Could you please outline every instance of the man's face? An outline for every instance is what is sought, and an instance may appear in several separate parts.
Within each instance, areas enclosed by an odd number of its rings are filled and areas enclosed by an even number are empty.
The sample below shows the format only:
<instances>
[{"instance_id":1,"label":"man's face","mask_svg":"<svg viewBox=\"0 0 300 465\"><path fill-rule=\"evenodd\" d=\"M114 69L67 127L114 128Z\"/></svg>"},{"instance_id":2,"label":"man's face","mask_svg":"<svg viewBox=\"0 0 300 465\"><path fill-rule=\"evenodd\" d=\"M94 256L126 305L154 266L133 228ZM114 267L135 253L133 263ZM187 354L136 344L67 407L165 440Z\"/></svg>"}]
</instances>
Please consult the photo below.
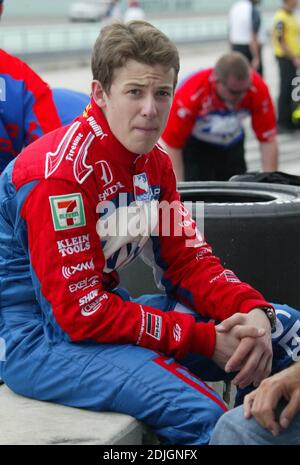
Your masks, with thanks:
<instances>
[{"instance_id":1,"label":"man's face","mask_svg":"<svg viewBox=\"0 0 300 465\"><path fill-rule=\"evenodd\" d=\"M216 78L216 89L219 96L225 103L229 107L235 107L243 98L247 92L250 86L250 79L243 80L239 80L233 76L229 76L226 82Z\"/></svg>"},{"instance_id":2,"label":"man's face","mask_svg":"<svg viewBox=\"0 0 300 465\"><path fill-rule=\"evenodd\" d=\"M175 72L174 69L167 70L160 65L152 66L140 63L134 60L128 60L125 66L115 70L110 92L106 93L98 81L93 81L92 88L95 101L103 111L113 133L126 149L134 153L141 154L149 152L156 144L166 125L172 103Z\"/></svg>"}]
</instances>

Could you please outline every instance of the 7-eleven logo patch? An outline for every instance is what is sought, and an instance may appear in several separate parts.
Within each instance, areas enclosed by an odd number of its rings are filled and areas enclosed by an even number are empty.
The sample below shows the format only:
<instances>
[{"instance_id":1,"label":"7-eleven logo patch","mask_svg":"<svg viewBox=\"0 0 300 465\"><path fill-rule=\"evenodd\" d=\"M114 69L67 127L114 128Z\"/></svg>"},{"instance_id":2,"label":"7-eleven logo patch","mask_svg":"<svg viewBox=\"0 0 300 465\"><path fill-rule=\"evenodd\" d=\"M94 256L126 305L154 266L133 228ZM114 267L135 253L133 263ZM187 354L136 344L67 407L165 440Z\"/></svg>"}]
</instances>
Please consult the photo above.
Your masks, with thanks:
<instances>
[{"instance_id":1,"label":"7-eleven logo patch","mask_svg":"<svg viewBox=\"0 0 300 465\"><path fill-rule=\"evenodd\" d=\"M57 196L49 196L53 222L55 231L77 228L78 227L85 226L86 222L82 196L79 192L74 194Z\"/></svg>"}]
</instances>

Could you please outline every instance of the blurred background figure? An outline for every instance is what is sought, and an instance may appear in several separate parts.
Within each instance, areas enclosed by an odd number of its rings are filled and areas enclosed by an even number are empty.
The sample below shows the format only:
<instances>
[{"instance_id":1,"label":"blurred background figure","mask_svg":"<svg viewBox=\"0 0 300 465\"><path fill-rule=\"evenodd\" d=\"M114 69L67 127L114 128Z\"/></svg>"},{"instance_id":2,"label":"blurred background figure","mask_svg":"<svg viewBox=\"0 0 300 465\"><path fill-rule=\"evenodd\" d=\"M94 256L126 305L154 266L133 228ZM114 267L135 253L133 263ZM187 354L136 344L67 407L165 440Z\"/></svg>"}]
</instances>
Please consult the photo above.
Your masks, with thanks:
<instances>
[{"instance_id":1,"label":"blurred background figure","mask_svg":"<svg viewBox=\"0 0 300 465\"><path fill-rule=\"evenodd\" d=\"M221 56L214 67L195 72L182 83L177 89L166 128L162 136L162 144L171 157L176 175L178 181L216 180L218 181L227 180L234 175L246 172L245 150L244 145L245 135L242 121L250 115L252 127L259 142L261 161L263 171L277 171L278 154L275 111L268 87L259 74L251 68L246 58L238 52L232 52Z\"/></svg>"},{"instance_id":2,"label":"blurred background figure","mask_svg":"<svg viewBox=\"0 0 300 465\"><path fill-rule=\"evenodd\" d=\"M90 97L85 93L65 88L53 88L52 91L55 104L62 125L66 125L68 124L79 115L83 113L83 111L90 101Z\"/></svg>"},{"instance_id":3,"label":"blurred background figure","mask_svg":"<svg viewBox=\"0 0 300 465\"><path fill-rule=\"evenodd\" d=\"M297 72L300 68L300 26L294 13L298 5L298 0L283 0L281 6L275 14L272 37L274 53L278 63L280 80L279 88L278 107L278 128L280 133L292 132L295 128L292 122L292 113L295 106L292 98L293 84L292 86L293 79L297 76Z\"/></svg>"},{"instance_id":4,"label":"blurred background figure","mask_svg":"<svg viewBox=\"0 0 300 465\"><path fill-rule=\"evenodd\" d=\"M259 74L263 75L262 50L263 44L265 40L265 35L263 29L260 11L259 12L258 5L260 4L260 0L239 0L232 5L229 14L229 39L232 50L242 53L249 61L252 67L257 70Z\"/></svg>"},{"instance_id":5,"label":"blurred background figure","mask_svg":"<svg viewBox=\"0 0 300 465\"><path fill-rule=\"evenodd\" d=\"M124 23L134 20L144 20L145 18L145 13L141 6L140 7L140 2L136 0L128 0L127 5L127 9L125 10L124 17Z\"/></svg>"},{"instance_id":6,"label":"blurred background figure","mask_svg":"<svg viewBox=\"0 0 300 465\"><path fill-rule=\"evenodd\" d=\"M0 49L0 174L11 160L18 155L22 148L46 133L55 129L62 125L54 103L52 93L48 85L26 64L18 58ZM0 0L0 16L2 15L4 7L4 0Z\"/></svg>"},{"instance_id":7,"label":"blurred background figure","mask_svg":"<svg viewBox=\"0 0 300 465\"><path fill-rule=\"evenodd\" d=\"M120 0L111 0L108 7L107 11L105 15L106 20L112 20L110 21L118 20L122 20L122 12L120 2Z\"/></svg>"}]
</instances>

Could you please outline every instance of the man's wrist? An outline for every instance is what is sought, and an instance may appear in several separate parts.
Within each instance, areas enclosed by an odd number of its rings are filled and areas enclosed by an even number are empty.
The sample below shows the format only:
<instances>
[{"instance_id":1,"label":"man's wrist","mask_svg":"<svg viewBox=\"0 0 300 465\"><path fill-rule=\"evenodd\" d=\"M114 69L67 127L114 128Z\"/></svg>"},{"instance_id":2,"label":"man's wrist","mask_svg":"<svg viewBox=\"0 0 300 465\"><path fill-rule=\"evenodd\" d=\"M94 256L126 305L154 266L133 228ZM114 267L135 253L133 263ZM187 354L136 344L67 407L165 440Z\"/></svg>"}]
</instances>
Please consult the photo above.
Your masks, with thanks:
<instances>
[{"instance_id":1,"label":"man's wrist","mask_svg":"<svg viewBox=\"0 0 300 465\"><path fill-rule=\"evenodd\" d=\"M255 308L262 310L265 314L269 321L271 328L271 330L274 330L276 326L276 314L274 309L270 306L258 306Z\"/></svg>"}]
</instances>

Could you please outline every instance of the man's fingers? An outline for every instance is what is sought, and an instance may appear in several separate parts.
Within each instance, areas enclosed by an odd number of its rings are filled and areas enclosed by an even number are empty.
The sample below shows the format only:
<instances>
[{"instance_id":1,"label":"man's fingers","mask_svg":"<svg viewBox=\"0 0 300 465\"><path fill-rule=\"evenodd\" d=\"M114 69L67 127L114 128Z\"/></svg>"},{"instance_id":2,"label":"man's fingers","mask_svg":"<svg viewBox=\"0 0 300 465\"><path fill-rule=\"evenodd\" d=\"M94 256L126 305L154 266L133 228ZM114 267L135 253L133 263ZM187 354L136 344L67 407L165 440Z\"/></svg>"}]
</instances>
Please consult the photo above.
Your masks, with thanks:
<instances>
[{"instance_id":1,"label":"man's fingers","mask_svg":"<svg viewBox=\"0 0 300 465\"><path fill-rule=\"evenodd\" d=\"M234 379L233 383L237 385L241 388L243 388L253 383L256 375L257 377L257 372L260 372L261 368L260 363L263 357L260 351L256 351L254 350L249 357L247 361L239 372ZM265 367L265 362L263 362L263 367Z\"/></svg>"},{"instance_id":2,"label":"man's fingers","mask_svg":"<svg viewBox=\"0 0 300 465\"><path fill-rule=\"evenodd\" d=\"M287 428L293 419L296 414L299 410L300 404L300 396L294 394L291 398L286 406L281 413L280 417L279 422L282 428Z\"/></svg>"},{"instance_id":3,"label":"man's fingers","mask_svg":"<svg viewBox=\"0 0 300 465\"><path fill-rule=\"evenodd\" d=\"M244 315L242 314L237 314L239 313L235 314L225 320L223 320L220 324L216 326L216 330L219 332L227 332L231 330L235 326L244 322Z\"/></svg>"},{"instance_id":4,"label":"man's fingers","mask_svg":"<svg viewBox=\"0 0 300 465\"><path fill-rule=\"evenodd\" d=\"M265 335L266 333L265 329L261 328L259 328L259 329L253 326L244 326L238 325L236 328L235 335L240 339L242 339L246 337L250 337L255 338L260 337Z\"/></svg>"},{"instance_id":5,"label":"man's fingers","mask_svg":"<svg viewBox=\"0 0 300 465\"><path fill-rule=\"evenodd\" d=\"M261 426L269 431L275 436L279 435L281 431L281 428L278 422L276 421L275 416L274 410L272 408L268 408L256 410L255 406L255 402L254 401L251 409L252 417L253 415L256 419L261 425Z\"/></svg>"},{"instance_id":6,"label":"man's fingers","mask_svg":"<svg viewBox=\"0 0 300 465\"><path fill-rule=\"evenodd\" d=\"M258 387L262 380L266 378L270 375L272 367L272 356L268 354L264 354L259 364L259 366L255 373L255 376L253 381L253 385L255 388Z\"/></svg>"},{"instance_id":7,"label":"man's fingers","mask_svg":"<svg viewBox=\"0 0 300 465\"><path fill-rule=\"evenodd\" d=\"M225 369L226 373L239 370L240 367L245 358L251 350L252 350L255 343L255 339L251 338L246 338L242 339L237 348L226 364Z\"/></svg>"},{"instance_id":8,"label":"man's fingers","mask_svg":"<svg viewBox=\"0 0 300 465\"><path fill-rule=\"evenodd\" d=\"M244 406L244 414L245 418L251 418L252 414L251 411L254 400L255 392L254 390L251 394L245 396L244 403L243 408Z\"/></svg>"}]
</instances>

